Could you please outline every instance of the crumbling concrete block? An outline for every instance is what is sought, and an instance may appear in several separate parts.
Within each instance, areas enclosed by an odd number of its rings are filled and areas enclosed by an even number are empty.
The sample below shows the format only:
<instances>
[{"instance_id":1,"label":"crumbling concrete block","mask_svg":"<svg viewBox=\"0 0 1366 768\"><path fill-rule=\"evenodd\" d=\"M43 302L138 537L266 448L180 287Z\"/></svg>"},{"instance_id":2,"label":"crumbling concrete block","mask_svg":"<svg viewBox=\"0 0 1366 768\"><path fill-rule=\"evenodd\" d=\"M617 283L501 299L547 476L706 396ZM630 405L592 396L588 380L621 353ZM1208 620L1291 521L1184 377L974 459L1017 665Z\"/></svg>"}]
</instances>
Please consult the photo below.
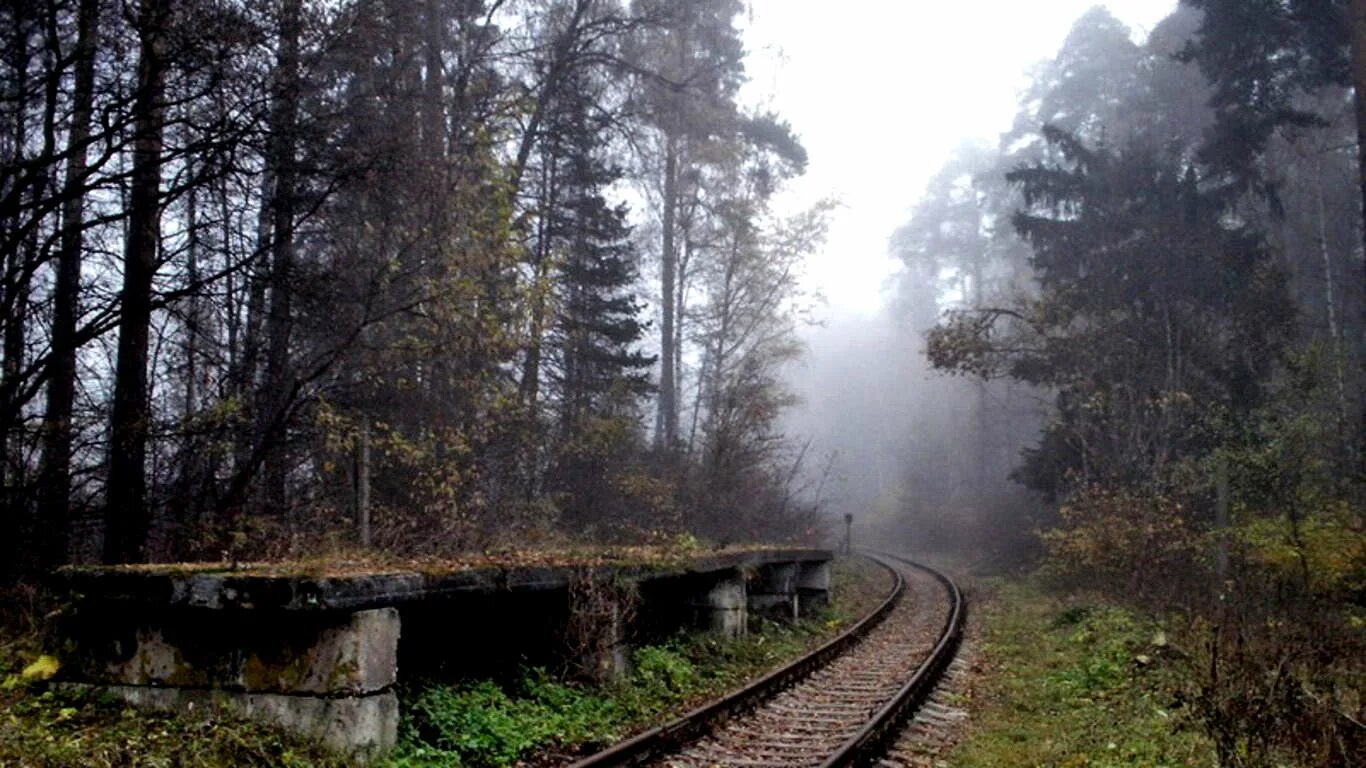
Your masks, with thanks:
<instances>
[{"instance_id":1,"label":"crumbling concrete block","mask_svg":"<svg viewBox=\"0 0 1366 768\"><path fill-rule=\"evenodd\" d=\"M367 752L391 747L397 735L397 704L391 689L397 680L397 650L400 631L400 615L395 607L336 612L262 612L208 609L140 609L92 605L79 612L70 632L76 650L67 673L81 682L100 686L137 705L181 711L190 706L210 707L275 724L350 751Z\"/></svg>"},{"instance_id":2,"label":"crumbling concrete block","mask_svg":"<svg viewBox=\"0 0 1366 768\"><path fill-rule=\"evenodd\" d=\"M797 591L798 564L794 563L762 565L755 569L747 585L748 597L748 608L751 613L781 620L790 621L797 619L799 610Z\"/></svg>"},{"instance_id":3,"label":"crumbling concrete block","mask_svg":"<svg viewBox=\"0 0 1366 768\"><path fill-rule=\"evenodd\" d=\"M797 574L796 578L798 611L799 616L806 617L814 615L828 607L830 603L831 570L829 560L797 562Z\"/></svg>"},{"instance_id":4,"label":"crumbling concrete block","mask_svg":"<svg viewBox=\"0 0 1366 768\"><path fill-rule=\"evenodd\" d=\"M747 596L746 581L738 570L714 576L710 583L694 594L691 604L698 625L727 637L743 636L747 630Z\"/></svg>"},{"instance_id":5,"label":"crumbling concrete block","mask_svg":"<svg viewBox=\"0 0 1366 768\"><path fill-rule=\"evenodd\" d=\"M378 758L396 745L399 715L398 700L393 690L371 695L334 698L266 693L252 693L214 689L174 688L125 685L92 685L67 682L61 686L74 690L96 688L140 708L213 718L223 713L268 723L313 739L333 749L351 754L362 759Z\"/></svg>"},{"instance_id":6,"label":"crumbling concrete block","mask_svg":"<svg viewBox=\"0 0 1366 768\"><path fill-rule=\"evenodd\" d=\"M62 684L99 687L140 706L180 711L226 712L279 725L341 750L376 757L395 745L399 707L394 692L402 650L408 675L485 676L529 658L576 662L587 675L604 679L628 671L632 641L665 636L690 623L730 637L744 635L750 610L782 616L808 615L827 603L830 579L828 551L767 549L712 552L665 563L597 566L586 575L582 566L529 566L330 573L276 566L239 568L213 564L126 568L68 568L58 573L77 607L66 630L73 652L64 659ZM586 577L590 584L614 584L586 606L570 596ZM590 633L569 631L576 613L591 613ZM452 617L476 631L450 633Z\"/></svg>"}]
</instances>

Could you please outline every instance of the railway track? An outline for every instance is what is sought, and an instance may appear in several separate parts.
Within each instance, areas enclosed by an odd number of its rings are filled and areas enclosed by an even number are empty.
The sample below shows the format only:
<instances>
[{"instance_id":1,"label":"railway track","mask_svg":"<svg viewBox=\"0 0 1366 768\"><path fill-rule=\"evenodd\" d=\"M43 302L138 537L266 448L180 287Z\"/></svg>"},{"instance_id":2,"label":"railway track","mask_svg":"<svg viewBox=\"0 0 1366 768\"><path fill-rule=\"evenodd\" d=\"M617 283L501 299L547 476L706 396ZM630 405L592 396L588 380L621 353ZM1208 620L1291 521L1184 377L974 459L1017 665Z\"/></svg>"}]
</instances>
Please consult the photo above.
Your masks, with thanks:
<instances>
[{"instance_id":1,"label":"railway track","mask_svg":"<svg viewBox=\"0 0 1366 768\"><path fill-rule=\"evenodd\" d=\"M825 646L737 692L607 750L573 764L572 768L606 768L610 766L654 766L658 768L775 768L797 766L824 768L875 764L901 732L901 726L925 702L952 661L961 639L964 607L960 591L950 579L931 568L889 555L868 555L893 572L896 585L881 606L860 623Z\"/></svg>"}]
</instances>

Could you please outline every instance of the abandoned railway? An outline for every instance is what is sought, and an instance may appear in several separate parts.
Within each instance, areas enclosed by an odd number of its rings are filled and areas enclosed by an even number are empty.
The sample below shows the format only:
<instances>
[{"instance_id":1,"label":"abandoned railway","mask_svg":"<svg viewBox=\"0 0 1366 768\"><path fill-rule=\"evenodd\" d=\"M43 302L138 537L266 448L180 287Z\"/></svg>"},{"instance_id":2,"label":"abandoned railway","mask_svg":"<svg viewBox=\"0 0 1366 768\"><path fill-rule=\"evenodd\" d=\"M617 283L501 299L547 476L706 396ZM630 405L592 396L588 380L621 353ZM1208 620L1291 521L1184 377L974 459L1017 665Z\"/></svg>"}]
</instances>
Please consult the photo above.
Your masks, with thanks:
<instances>
[{"instance_id":1,"label":"abandoned railway","mask_svg":"<svg viewBox=\"0 0 1366 768\"><path fill-rule=\"evenodd\" d=\"M896 765L924 727L902 727L925 704L956 656L962 637L966 607L960 590L950 578L933 568L891 555L868 555L890 571L894 584L886 600L864 620L826 645L739 691L575 764L572 768L649 765L664 768L818 766L822 768L875 764Z\"/></svg>"},{"instance_id":2,"label":"abandoned railway","mask_svg":"<svg viewBox=\"0 0 1366 768\"><path fill-rule=\"evenodd\" d=\"M187 568L73 569L63 575L76 607L66 622L71 654L57 684L71 690L100 690L146 709L228 712L272 724L363 759L380 758L396 746L400 704L396 693L406 681L469 677L471 662L484 674L536 660L559 660L601 679L618 679L628 667L632 646L689 627L733 638L760 617L788 621L817 614L830 601L832 553L825 550L755 549L648 565L456 567L381 571ZM888 593L857 623L821 646L740 689L574 764L574 768L618 766L840 766L872 763L892 744L911 738L901 726L920 708L953 658L963 630L964 604L958 587L942 573L896 556L867 554L887 575ZM451 621L480 629L449 643Z\"/></svg>"}]
</instances>

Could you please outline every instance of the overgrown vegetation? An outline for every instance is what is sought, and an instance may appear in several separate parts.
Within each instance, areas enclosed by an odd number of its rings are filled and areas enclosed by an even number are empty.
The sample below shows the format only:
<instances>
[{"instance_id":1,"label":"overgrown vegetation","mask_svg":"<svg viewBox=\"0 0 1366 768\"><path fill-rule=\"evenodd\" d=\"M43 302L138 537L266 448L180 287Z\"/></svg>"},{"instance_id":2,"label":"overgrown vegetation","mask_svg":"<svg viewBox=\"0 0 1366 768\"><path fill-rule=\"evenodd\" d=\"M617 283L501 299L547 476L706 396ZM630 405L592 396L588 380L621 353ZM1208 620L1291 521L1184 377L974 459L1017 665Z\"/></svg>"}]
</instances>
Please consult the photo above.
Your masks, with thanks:
<instances>
[{"instance_id":1,"label":"overgrown vegetation","mask_svg":"<svg viewBox=\"0 0 1366 768\"><path fill-rule=\"evenodd\" d=\"M11 691L0 697L0 765L15 768L121 768L129 765L174 768L226 768L233 765L254 768L346 768L352 763L316 745L263 725L220 716L209 719L187 715L157 714L137 711L111 698L50 692L28 695Z\"/></svg>"},{"instance_id":2,"label":"overgrown vegetation","mask_svg":"<svg viewBox=\"0 0 1366 768\"><path fill-rule=\"evenodd\" d=\"M427 688L412 694L402 725L402 742L394 762L402 767L459 765L469 768L496 768L536 754L535 763L557 764L582 750L611 743L667 714L733 689L750 678L806 650L827 629L841 625L837 620L823 619L786 627L770 624L742 638L727 641L704 635L683 635L665 644L637 649L633 654L634 670L627 679L593 688L555 681L542 670L526 670L515 684L503 688L491 681Z\"/></svg>"},{"instance_id":3,"label":"overgrown vegetation","mask_svg":"<svg viewBox=\"0 0 1366 768\"><path fill-rule=\"evenodd\" d=\"M1315 0L1257 3L1186 0L1142 42L1103 7L1082 15L1055 59L1038 70L1012 129L996 148L967 149L947 164L901 240L908 275L949 276L953 282L928 298L945 310L927 334L927 358L937 369L975 379L977 422L969 437L983 445L1001 438L987 414L986 392L1025 388L1051 402L1041 431L1007 434L1022 450L1010 476L1048 505L991 517L991 535L1007 543L1040 531L1038 561L1057 587L1094 592L1170 623L1173 642L1183 648L1189 725L1203 729L1223 766L1339 766L1362 751L1366 719L1361 696L1366 650L1361 630L1366 569L1366 418L1365 296L1361 292L1363 230L1357 145L1364 126L1352 119L1349 33L1356 27L1344 3ZM952 488L949 502L963 506L984 492Z\"/></svg>"},{"instance_id":4,"label":"overgrown vegetation","mask_svg":"<svg viewBox=\"0 0 1366 768\"><path fill-rule=\"evenodd\" d=\"M1049 595L1036 583L992 579L986 582L973 606L985 671L977 685L970 736L948 761L956 768L1002 768L1020 766L1166 767L1215 765L1213 742L1191 727L1195 712L1185 685L1188 663L1173 648L1160 623L1104 601L1063 601Z\"/></svg>"},{"instance_id":5,"label":"overgrown vegetation","mask_svg":"<svg viewBox=\"0 0 1366 768\"><path fill-rule=\"evenodd\" d=\"M1337 645L1343 633L1323 624L1320 610L1286 611L1284 605L1269 606L1259 617L1241 616L1219 628L1200 615L1170 610L1145 611L1094 589L1060 597L1057 581L1046 578L988 580L975 608L985 669L977 684L972 733L950 763L961 768L1024 765L1089 766L1352 766L1364 745L1343 712L1359 708L1362 683L1358 648ZM1230 610L1247 610L1247 601L1230 601ZM1220 631L1240 633L1237 638L1219 636Z\"/></svg>"},{"instance_id":6,"label":"overgrown vegetation","mask_svg":"<svg viewBox=\"0 0 1366 768\"><path fill-rule=\"evenodd\" d=\"M683 633L662 644L635 649L632 672L626 679L590 686L558 681L539 669L524 670L519 679L506 686L487 680L451 685L433 685L410 691L406 696L400 746L394 762L403 768L456 765L471 768L492 768L523 759L537 765L558 765L572 760L572 756L615 741L733 689L825 641L867 613L881 601L890 585L883 570L863 560L841 560L836 563L831 606L819 615L791 625L751 619L751 633L735 640L704 633Z\"/></svg>"}]
</instances>

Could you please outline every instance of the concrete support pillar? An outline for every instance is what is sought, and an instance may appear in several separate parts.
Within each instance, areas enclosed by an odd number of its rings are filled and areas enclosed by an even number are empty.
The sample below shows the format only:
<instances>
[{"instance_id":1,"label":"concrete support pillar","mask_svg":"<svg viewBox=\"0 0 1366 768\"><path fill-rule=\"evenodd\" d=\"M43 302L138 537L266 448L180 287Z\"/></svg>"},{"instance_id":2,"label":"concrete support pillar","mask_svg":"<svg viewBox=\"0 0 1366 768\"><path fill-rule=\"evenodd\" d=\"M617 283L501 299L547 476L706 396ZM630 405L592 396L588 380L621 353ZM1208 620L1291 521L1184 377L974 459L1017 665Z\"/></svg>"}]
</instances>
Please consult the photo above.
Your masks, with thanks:
<instances>
[{"instance_id":1,"label":"concrete support pillar","mask_svg":"<svg viewBox=\"0 0 1366 768\"><path fill-rule=\"evenodd\" d=\"M747 630L747 592L745 579L739 570L719 573L706 587L693 595L690 603L697 625L727 637L743 636Z\"/></svg>"},{"instance_id":2,"label":"concrete support pillar","mask_svg":"<svg viewBox=\"0 0 1366 768\"><path fill-rule=\"evenodd\" d=\"M78 650L69 671L76 685L97 686L138 706L177 711L227 712L277 725L361 757L380 754L392 748L397 739L398 703L392 688L397 679L397 651L401 623L397 609L390 607L350 612L284 612L261 614L231 610L188 609L125 613L107 610L81 616L74 634Z\"/></svg>"},{"instance_id":3,"label":"concrete support pillar","mask_svg":"<svg viewBox=\"0 0 1366 768\"><path fill-rule=\"evenodd\" d=\"M799 617L797 586L799 565L795 563L761 565L754 571L747 586L748 594L748 608L751 613L785 621L792 621Z\"/></svg>"},{"instance_id":4,"label":"concrete support pillar","mask_svg":"<svg viewBox=\"0 0 1366 768\"><path fill-rule=\"evenodd\" d=\"M811 561L799 563L796 579L797 593L797 608L799 616L806 617L816 614L830 605L831 570L829 561Z\"/></svg>"},{"instance_id":5,"label":"concrete support pillar","mask_svg":"<svg viewBox=\"0 0 1366 768\"><path fill-rule=\"evenodd\" d=\"M577 666L580 676L599 682L605 682L625 676L631 672L631 646L627 638L625 610L619 601L613 601L601 614L592 618L591 625L579 622L575 616L571 616L569 629L570 643L578 653L578 657L571 661Z\"/></svg>"}]
</instances>

